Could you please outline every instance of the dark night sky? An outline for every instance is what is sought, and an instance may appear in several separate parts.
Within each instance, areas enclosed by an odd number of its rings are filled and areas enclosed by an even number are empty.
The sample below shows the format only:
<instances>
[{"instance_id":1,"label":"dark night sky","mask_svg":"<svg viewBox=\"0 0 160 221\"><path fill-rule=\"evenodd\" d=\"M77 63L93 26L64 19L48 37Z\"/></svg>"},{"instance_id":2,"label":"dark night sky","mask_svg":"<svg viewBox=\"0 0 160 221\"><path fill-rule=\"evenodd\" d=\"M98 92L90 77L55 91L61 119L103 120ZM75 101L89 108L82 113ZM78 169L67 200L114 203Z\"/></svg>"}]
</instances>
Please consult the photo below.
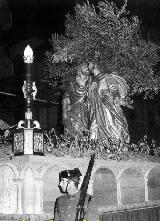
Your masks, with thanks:
<instances>
[{"instance_id":1,"label":"dark night sky","mask_svg":"<svg viewBox=\"0 0 160 221\"><path fill-rule=\"evenodd\" d=\"M84 0L8 0L8 5L12 13L12 27L6 31L3 32L3 39L7 47L7 52L9 56L14 63L14 71L19 81L18 85L20 84L23 78L22 73L24 70L20 70L19 63L21 58L21 62L23 65L23 54L25 46L28 44L32 47L35 56L37 60L40 59L40 60L44 58L44 53L50 48L49 41L53 33L64 33L64 26L65 16L68 12L73 14L76 3L80 3L87 2ZM160 42L160 0L128 0L127 8L131 15L137 15L142 22L142 28L146 31L144 32L149 32L152 39ZM122 7L125 2L122 0L113 0L117 6ZM98 4L99 0L88 0L89 2L94 4Z\"/></svg>"},{"instance_id":2,"label":"dark night sky","mask_svg":"<svg viewBox=\"0 0 160 221\"><path fill-rule=\"evenodd\" d=\"M6 36L9 42L15 42L20 40L29 38L37 36L38 37L47 39L51 37L51 34L55 32L59 33L63 33L64 29L64 20L65 16L63 16L69 12L72 12L77 1L80 3L84 0L75 1L77 0L8 0L10 9L11 9L13 17L12 18L13 24L11 29L7 31ZM128 0L128 9L131 14L137 14L142 21L142 23L146 30L152 32L152 28L153 29L160 32L160 0ZM114 0L114 2L120 5L124 4L122 0ZM97 4L98 0L90 0L91 3Z\"/></svg>"}]
</instances>

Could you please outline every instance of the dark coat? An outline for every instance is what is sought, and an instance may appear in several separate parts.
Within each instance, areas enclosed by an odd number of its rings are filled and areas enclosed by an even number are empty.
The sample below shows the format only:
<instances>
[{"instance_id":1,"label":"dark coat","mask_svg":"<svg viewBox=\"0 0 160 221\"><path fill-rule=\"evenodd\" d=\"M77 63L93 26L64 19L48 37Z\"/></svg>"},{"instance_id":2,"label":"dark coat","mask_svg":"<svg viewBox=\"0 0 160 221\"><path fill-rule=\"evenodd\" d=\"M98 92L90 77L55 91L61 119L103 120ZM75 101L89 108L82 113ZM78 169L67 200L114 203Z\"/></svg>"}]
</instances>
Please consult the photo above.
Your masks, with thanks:
<instances>
[{"instance_id":1,"label":"dark coat","mask_svg":"<svg viewBox=\"0 0 160 221\"><path fill-rule=\"evenodd\" d=\"M57 199L55 203L54 217L54 221L75 221L75 218L77 209L77 205L79 201L80 192L79 194L79 192L73 196L65 195L62 196L58 198ZM87 194L85 204L85 219L88 221L97 221L98 219L98 214L96 206L92 197Z\"/></svg>"}]
</instances>

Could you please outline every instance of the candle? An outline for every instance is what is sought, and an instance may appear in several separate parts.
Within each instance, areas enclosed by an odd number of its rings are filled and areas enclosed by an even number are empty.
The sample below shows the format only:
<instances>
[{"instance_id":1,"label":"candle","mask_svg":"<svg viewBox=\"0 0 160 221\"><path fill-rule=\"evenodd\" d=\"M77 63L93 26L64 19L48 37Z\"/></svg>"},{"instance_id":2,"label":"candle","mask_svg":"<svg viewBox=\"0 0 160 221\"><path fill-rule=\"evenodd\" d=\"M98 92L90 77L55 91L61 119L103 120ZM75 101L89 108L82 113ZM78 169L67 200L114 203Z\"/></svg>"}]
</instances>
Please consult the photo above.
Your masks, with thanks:
<instances>
[{"instance_id":1,"label":"candle","mask_svg":"<svg viewBox=\"0 0 160 221\"><path fill-rule=\"evenodd\" d=\"M32 49L28 44L24 51L24 62L27 63L33 63L33 50Z\"/></svg>"}]
</instances>

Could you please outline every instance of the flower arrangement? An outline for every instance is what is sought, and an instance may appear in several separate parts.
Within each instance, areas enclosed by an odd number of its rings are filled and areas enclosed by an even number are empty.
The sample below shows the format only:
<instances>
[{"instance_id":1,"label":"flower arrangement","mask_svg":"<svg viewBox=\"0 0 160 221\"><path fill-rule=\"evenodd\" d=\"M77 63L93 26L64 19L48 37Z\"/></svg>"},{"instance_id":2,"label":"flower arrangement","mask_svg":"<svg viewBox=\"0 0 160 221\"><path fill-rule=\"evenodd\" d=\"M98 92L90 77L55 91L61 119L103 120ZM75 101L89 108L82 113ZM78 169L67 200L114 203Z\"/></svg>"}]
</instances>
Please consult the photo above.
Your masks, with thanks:
<instances>
[{"instance_id":1,"label":"flower arrangement","mask_svg":"<svg viewBox=\"0 0 160 221\"><path fill-rule=\"evenodd\" d=\"M99 139L95 140L89 140L89 135L86 131L85 134L80 133L74 134L70 133L67 129L64 136L62 133L59 137L53 128L50 130L44 132L44 151L45 155L48 155L56 157L65 157L69 156L74 158L78 158L89 157L95 151L97 159L115 160L119 161L120 160L140 159L143 160L160 161L160 147L156 145L156 141L154 139L149 143L146 135L136 144L133 143L129 144L118 142L120 143L116 144L111 141L106 143ZM0 136L0 159L3 160L9 159L11 160L14 156L12 149L12 138L5 138L4 136Z\"/></svg>"}]
</instances>

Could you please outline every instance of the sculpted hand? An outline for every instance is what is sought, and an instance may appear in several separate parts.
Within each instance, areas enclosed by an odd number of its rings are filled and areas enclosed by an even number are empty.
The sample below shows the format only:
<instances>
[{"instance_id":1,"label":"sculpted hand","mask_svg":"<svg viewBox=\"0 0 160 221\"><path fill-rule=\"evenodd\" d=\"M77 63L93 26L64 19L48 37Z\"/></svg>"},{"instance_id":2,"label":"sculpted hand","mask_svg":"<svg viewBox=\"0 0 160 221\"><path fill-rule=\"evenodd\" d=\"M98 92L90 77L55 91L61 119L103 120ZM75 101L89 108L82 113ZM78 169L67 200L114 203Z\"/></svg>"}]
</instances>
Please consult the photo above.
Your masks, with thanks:
<instances>
[{"instance_id":1,"label":"sculpted hand","mask_svg":"<svg viewBox=\"0 0 160 221\"><path fill-rule=\"evenodd\" d=\"M70 100L71 99L67 98L63 100L63 115L64 119L67 119L67 112L70 111Z\"/></svg>"},{"instance_id":2,"label":"sculpted hand","mask_svg":"<svg viewBox=\"0 0 160 221\"><path fill-rule=\"evenodd\" d=\"M96 90L97 86L97 83L96 82L92 82L91 86L89 87L88 92L89 97L92 97L92 94L95 88Z\"/></svg>"},{"instance_id":3,"label":"sculpted hand","mask_svg":"<svg viewBox=\"0 0 160 221\"><path fill-rule=\"evenodd\" d=\"M91 87L90 85L89 90L93 90L97 88L97 83L96 82L92 82Z\"/></svg>"},{"instance_id":4,"label":"sculpted hand","mask_svg":"<svg viewBox=\"0 0 160 221\"><path fill-rule=\"evenodd\" d=\"M63 102L64 109L67 111L70 111L70 99L68 98L66 98Z\"/></svg>"},{"instance_id":5,"label":"sculpted hand","mask_svg":"<svg viewBox=\"0 0 160 221\"><path fill-rule=\"evenodd\" d=\"M124 100L120 98L117 97L114 102L116 105L124 105Z\"/></svg>"}]
</instances>

